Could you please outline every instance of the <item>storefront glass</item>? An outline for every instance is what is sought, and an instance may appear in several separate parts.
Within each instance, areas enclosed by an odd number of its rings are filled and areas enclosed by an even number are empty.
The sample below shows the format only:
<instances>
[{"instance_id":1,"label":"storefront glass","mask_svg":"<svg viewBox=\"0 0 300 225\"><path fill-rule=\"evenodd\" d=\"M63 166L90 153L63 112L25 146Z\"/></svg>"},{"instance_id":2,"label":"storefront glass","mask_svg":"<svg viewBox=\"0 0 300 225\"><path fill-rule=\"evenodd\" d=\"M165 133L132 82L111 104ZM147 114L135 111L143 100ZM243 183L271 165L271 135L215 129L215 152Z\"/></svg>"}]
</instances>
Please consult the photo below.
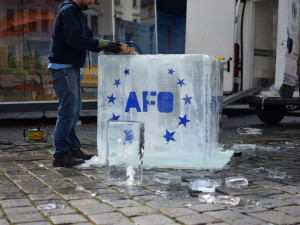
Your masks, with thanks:
<instances>
[{"instance_id":1,"label":"storefront glass","mask_svg":"<svg viewBox=\"0 0 300 225\"><path fill-rule=\"evenodd\" d=\"M64 1L58 0L0 0L0 102L31 101L41 101L56 100L55 94L49 81L51 80L48 70L48 55L53 23L58 10L58 6ZM95 0L95 4L86 13L88 16L88 24L93 32L95 38L99 38L113 40L119 40L123 42L134 41L140 48L143 54L156 54L155 15L155 7L154 0ZM90 53L90 66L88 64L81 70L81 82L83 99L97 99L98 69L98 54L94 53Z\"/></svg>"}]
</instances>

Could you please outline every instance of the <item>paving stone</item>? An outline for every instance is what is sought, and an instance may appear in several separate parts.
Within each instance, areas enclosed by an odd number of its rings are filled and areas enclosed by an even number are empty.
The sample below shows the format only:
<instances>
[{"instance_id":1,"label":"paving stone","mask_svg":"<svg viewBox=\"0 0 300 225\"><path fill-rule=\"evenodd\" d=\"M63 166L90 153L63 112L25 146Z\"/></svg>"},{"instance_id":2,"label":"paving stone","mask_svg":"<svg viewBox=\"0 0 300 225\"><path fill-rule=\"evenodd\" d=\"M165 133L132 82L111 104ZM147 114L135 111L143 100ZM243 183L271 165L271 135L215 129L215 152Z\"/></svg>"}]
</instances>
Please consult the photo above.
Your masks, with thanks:
<instances>
[{"instance_id":1,"label":"paving stone","mask_svg":"<svg viewBox=\"0 0 300 225\"><path fill-rule=\"evenodd\" d=\"M265 222L265 221L252 217L248 216L242 219L238 219L231 223L233 225L239 225L243 224L248 225L269 225L271 224Z\"/></svg>"},{"instance_id":2,"label":"paving stone","mask_svg":"<svg viewBox=\"0 0 300 225\"><path fill-rule=\"evenodd\" d=\"M245 214L257 212L266 211L267 209L263 207L255 205L246 204L246 205L237 206L231 207L229 207L229 209L237 212Z\"/></svg>"},{"instance_id":3,"label":"paving stone","mask_svg":"<svg viewBox=\"0 0 300 225\"><path fill-rule=\"evenodd\" d=\"M108 194L100 195L96 195L97 198L101 200L107 202L105 201L109 201L109 202L113 200L125 200L130 198L130 197L123 194L121 194L117 193L119 194Z\"/></svg>"},{"instance_id":4,"label":"paving stone","mask_svg":"<svg viewBox=\"0 0 300 225\"><path fill-rule=\"evenodd\" d=\"M266 197L271 197L273 195L277 194L281 194L284 192L277 190L267 189L261 190L263 189L256 189L254 190L253 190L251 194L255 194L259 196Z\"/></svg>"},{"instance_id":5,"label":"paving stone","mask_svg":"<svg viewBox=\"0 0 300 225\"><path fill-rule=\"evenodd\" d=\"M176 220L183 223L187 225L205 224L210 224L215 222L219 222L219 220L211 216L203 214L197 213L195 213L193 214L182 216L177 217Z\"/></svg>"},{"instance_id":6,"label":"paving stone","mask_svg":"<svg viewBox=\"0 0 300 225\"><path fill-rule=\"evenodd\" d=\"M266 188L277 189L287 193L295 194L299 194L300 192L300 188L295 186L287 185L285 185L271 181L263 180L261 181L255 181L252 183L259 185L266 187Z\"/></svg>"},{"instance_id":7,"label":"paving stone","mask_svg":"<svg viewBox=\"0 0 300 225\"><path fill-rule=\"evenodd\" d=\"M300 217L300 206L285 206L287 207L283 207L275 208L276 211L280 211L293 216L296 217Z\"/></svg>"},{"instance_id":8,"label":"paving stone","mask_svg":"<svg viewBox=\"0 0 300 225\"><path fill-rule=\"evenodd\" d=\"M41 209L44 215L49 216L55 216L69 214L75 213L75 210L72 208L65 202L61 200L52 200L48 201L40 201L36 202L37 206L41 206L51 204L55 204L56 206L56 208L52 209Z\"/></svg>"},{"instance_id":9,"label":"paving stone","mask_svg":"<svg viewBox=\"0 0 300 225\"><path fill-rule=\"evenodd\" d=\"M92 180L88 181L91 183L83 183L79 182L78 185L82 186L85 190L93 190L102 189L106 189L107 187L107 185L100 183L98 183Z\"/></svg>"},{"instance_id":10,"label":"paving stone","mask_svg":"<svg viewBox=\"0 0 300 225\"><path fill-rule=\"evenodd\" d=\"M112 212L116 211L116 209L106 204L102 203L96 203L98 204L94 204L80 205L75 207L78 209L86 215L91 215L95 214L104 213Z\"/></svg>"},{"instance_id":11,"label":"paving stone","mask_svg":"<svg viewBox=\"0 0 300 225\"><path fill-rule=\"evenodd\" d=\"M176 222L172 223L168 223L163 225L178 225L180 223L174 223Z\"/></svg>"},{"instance_id":12,"label":"paving stone","mask_svg":"<svg viewBox=\"0 0 300 225\"><path fill-rule=\"evenodd\" d=\"M134 200L126 199L124 200L113 200L109 201L109 205L110 203L113 207L118 208L130 207L141 206L141 203L138 202Z\"/></svg>"},{"instance_id":13,"label":"paving stone","mask_svg":"<svg viewBox=\"0 0 300 225\"><path fill-rule=\"evenodd\" d=\"M35 207L31 206L26 206L28 207L18 207L6 208L4 209L6 214L10 215L11 213L11 215L16 214L21 214L34 213L38 213L38 211Z\"/></svg>"},{"instance_id":14,"label":"paving stone","mask_svg":"<svg viewBox=\"0 0 300 225\"><path fill-rule=\"evenodd\" d=\"M94 225L91 223L76 223L76 225Z\"/></svg>"},{"instance_id":15,"label":"paving stone","mask_svg":"<svg viewBox=\"0 0 300 225\"><path fill-rule=\"evenodd\" d=\"M67 215L63 215L53 216L49 217L51 221L55 224L69 224L81 222L87 222L87 220L83 217L81 215L75 214L69 214Z\"/></svg>"},{"instance_id":16,"label":"paving stone","mask_svg":"<svg viewBox=\"0 0 300 225\"><path fill-rule=\"evenodd\" d=\"M18 207L26 206L30 206L32 205L30 201L27 199L10 199L8 200L1 200L0 203L1 204L3 208Z\"/></svg>"},{"instance_id":17,"label":"paving stone","mask_svg":"<svg viewBox=\"0 0 300 225\"><path fill-rule=\"evenodd\" d=\"M300 194L300 188L296 186L288 185L287 186L283 186L281 190L284 192L295 194Z\"/></svg>"},{"instance_id":18,"label":"paving stone","mask_svg":"<svg viewBox=\"0 0 300 225\"><path fill-rule=\"evenodd\" d=\"M73 194L62 194L62 197L67 200L77 200L81 199L90 198L91 196L91 194L87 193L77 193Z\"/></svg>"},{"instance_id":19,"label":"paving stone","mask_svg":"<svg viewBox=\"0 0 300 225\"><path fill-rule=\"evenodd\" d=\"M31 201L47 200L56 200L60 199L60 197L54 194L49 190L49 194L46 193L42 194L34 194L27 196L29 197Z\"/></svg>"},{"instance_id":20,"label":"paving stone","mask_svg":"<svg viewBox=\"0 0 300 225\"><path fill-rule=\"evenodd\" d=\"M51 223L47 222L30 222L30 225L51 225ZM18 224L22 225L25 223L20 223ZM2 225L1 222L0 224Z\"/></svg>"},{"instance_id":21,"label":"paving stone","mask_svg":"<svg viewBox=\"0 0 300 225\"><path fill-rule=\"evenodd\" d=\"M173 223L174 221L167 217L162 215L145 215L147 216L142 216L134 217L133 219L136 224L147 225L151 225L155 224L156 225L160 225L164 224Z\"/></svg>"},{"instance_id":22,"label":"paving stone","mask_svg":"<svg viewBox=\"0 0 300 225\"><path fill-rule=\"evenodd\" d=\"M136 196L142 196L154 194L150 191L146 190L129 190L125 192L127 193L125 194L127 194L133 197Z\"/></svg>"},{"instance_id":23,"label":"paving stone","mask_svg":"<svg viewBox=\"0 0 300 225\"><path fill-rule=\"evenodd\" d=\"M39 213L29 213L25 214L9 214L8 216L8 220L12 223L26 223L40 221L45 221L45 218Z\"/></svg>"},{"instance_id":24,"label":"paving stone","mask_svg":"<svg viewBox=\"0 0 300 225\"><path fill-rule=\"evenodd\" d=\"M198 214L197 212L191 209L187 208L171 208L167 209L162 209L161 211L169 216L174 218L176 217L188 215L194 214Z\"/></svg>"},{"instance_id":25,"label":"paving stone","mask_svg":"<svg viewBox=\"0 0 300 225\"><path fill-rule=\"evenodd\" d=\"M141 202L146 202L144 203L151 201L163 201L164 199L164 197L153 194L150 195L136 196L133 198Z\"/></svg>"},{"instance_id":26,"label":"paving stone","mask_svg":"<svg viewBox=\"0 0 300 225\"><path fill-rule=\"evenodd\" d=\"M287 199L286 201L299 205L300 205L300 199L298 194L298 197L291 199Z\"/></svg>"},{"instance_id":27,"label":"paving stone","mask_svg":"<svg viewBox=\"0 0 300 225\"><path fill-rule=\"evenodd\" d=\"M289 126L283 121L283 126L278 127L263 125L264 134L249 137L237 134L238 126L246 126L251 123L254 128L262 125L257 122L256 114L252 123L246 116L239 123L235 123L235 118L229 118L230 123L223 121L226 132L221 133L228 138L223 142L230 145L237 143L263 143L268 147L280 146L280 150L260 150L243 152L243 157L233 157L228 167L222 170L206 171L167 169L160 170L168 173L180 176L184 179L197 179L202 176L210 178L223 178L229 176L235 176L239 173L246 177L249 182L247 187L223 191L223 193L239 196L245 204L226 208L220 205L200 203L197 197L187 196L188 186L171 185L165 186L151 181L151 176L159 170L153 169L145 170L145 177L149 178L140 186L110 186L104 183L105 173L104 167L87 170L79 170L72 168L58 168L52 166L52 155L46 150L40 155L33 156L29 152L13 153L29 147L17 147L8 152L1 151L0 158L0 205L3 200L11 200L13 205L3 202L7 205L0 210L0 224L6 224L5 215L14 215L13 211L24 211L24 215L30 214L33 207L30 201L26 204L21 203L23 199L27 199L21 191L24 191L29 194L29 199L35 204L48 203L53 201L61 203L57 209L39 211L52 217L64 214L81 216L82 222L76 220L75 224L91 224L82 214L97 220L99 224L122 224L132 224L133 220L125 217L138 218L147 224L155 224L152 215L169 220L162 224L167 225L182 224L183 222L173 220L169 217L178 218L183 217L189 224L194 222L188 220L190 215L203 215L212 217L221 222L213 222L220 225L229 224L299 224L300 191L299 160L299 151L300 141L296 140L294 134L298 132L298 126L284 130ZM84 142L96 145L97 127L95 123L79 127L78 133ZM277 168L288 173L286 180L268 180L268 173L266 168ZM18 136L17 130L29 128L18 126L14 127L0 127L0 133ZM133 207L113 208L111 202L117 207L126 199L143 203ZM32 221L26 223L39 225L50 224L44 219L38 222ZM81 186L86 190L80 191L76 190L76 186L70 180ZM87 150L97 154L97 147L89 147ZM24 144L24 140L15 139L14 144ZM80 200L71 207L66 201L72 202L74 200ZM83 201L95 198L98 202ZM159 195L158 190L168 191ZM246 203L248 200L253 201L253 205ZM53 132L54 128L54 123L49 129ZM39 179L49 186L43 186ZM57 191L57 195L53 194L52 190ZM286 145L286 139L291 141ZM269 221L263 218L269 216ZM190 214L194 210L199 212ZM295 148L286 148L291 145ZM100 200L107 202L102 204ZM254 205L258 202L262 205ZM158 219L158 225L162 222ZM265 167L257 172L256 170ZM285 141L280 141L283 137ZM47 149L54 150L53 147ZM296 121L296 125L300 122Z\"/></svg>"},{"instance_id":28,"label":"paving stone","mask_svg":"<svg viewBox=\"0 0 300 225\"><path fill-rule=\"evenodd\" d=\"M174 199L168 200L170 199L165 199L161 201L153 201L147 202L147 206L148 205L154 208L159 210L169 208L177 208L186 207L195 204L199 204L199 200L197 198L189 199L191 198L187 198L185 199Z\"/></svg>"},{"instance_id":29,"label":"paving stone","mask_svg":"<svg viewBox=\"0 0 300 225\"><path fill-rule=\"evenodd\" d=\"M277 224L295 224L300 223L300 218L293 217L286 214L282 212L274 211L264 211L266 212L261 212L253 213L249 214L249 215L260 219L270 223Z\"/></svg>"},{"instance_id":30,"label":"paving stone","mask_svg":"<svg viewBox=\"0 0 300 225\"><path fill-rule=\"evenodd\" d=\"M271 198L276 199L284 200L288 200L289 202L290 199L294 199L295 198L294 195L285 193L284 194L272 195Z\"/></svg>"},{"instance_id":31,"label":"paving stone","mask_svg":"<svg viewBox=\"0 0 300 225\"><path fill-rule=\"evenodd\" d=\"M101 203L98 200L90 198L87 199L75 200L73 200L69 201L70 204L75 207L87 205L93 205Z\"/></svg>"},{"instance_id":32,"label":"paving stone","mask_svg":"<svg viewBox=\"0 0 300 225\"><path fill-rule=\"evenodd\" d=\"M99 189L93 190L94 189L90 190L92 192L97 194L95 195L99 195L114 194L118 194L120 193L115 190L111 189Z\"/></svg>"},{"instance_id":33,"label":"paving stone","mask_svg":"<svg viewBox=\"0 0 300 225\"><path fill-rule=\"evenodd\" d=\"M8 221L4 219L0 219L0 224L3 225L9 225L9 222Z\"/></svg>"},{"instance_id":34,"label":"paving stone","mask_svg":"<svg viewBox=\"0 0 300 225\"><path fill-rule=\"evenodd\" d=\"M231 224L235 221L238 220L242 219L241 220L246 218L246 216L240 213L228 210L220 210L222 211L218 211L206 212L203 214L211 216L227 223Z\"/></svg>"},{"instance_id":35,"label":"paving stone","mask_svg":"<svg viewBox=\"0 0 300 225\"><path fill-rule=\"evenodd\" d=\"M79 192L75 190L75 186L71 187L63 188L54 189L54 191L55 191L60 195L72 195L81 193L83 192Z\"/></svg>"},{"instance_id":36,"label":"paving stone","mask_svg":"<svg viewBox=\"0 0 300 225\"><path fill-rule=\"evenodd\" d=\"M0 192L0 200L18 199L22 199L24 198L24 194L20 192L19 193L19 189L10 189L12 190L8 190L4 192Z\"/></svg>"},{"instance_id":37,"label":"paving stone","mask_svg":"<svg viewBox=\"0 0 300 225\"><path fill-rule=\"evenodd\" d=\"M220 186L216 188L216 192L217 191L224 194L229 195L243 195L252 193L252 189L240 188L233 188L222 186Z\"/></svg>"},{"instance_id":38,"label":"paving stone","mask_svg":"<svg viewBox=\"0 0 300 225\"><path fill-rule=\"evenodd\" d=\"M89 218L97 224L104 225L108 224L112 224L119 225L117 224L128 225L132 225L133 223L125 217L119 213L115 212L111 213L106 213L94 215L90 215ZM154 224L156 223L151 223Z\"/></svg>"},{"instance_id":39,"label":"paving stone","mask_svg":"<svg viewBox=\"0 0 300 225\"><path fill-rule=\"evenodd\" d=\"M139 206L135 207L129 207L117 209L120 211L125 215L130 217L141 216L147 215L158 214L158 211L151 208L152 207L144 206Z\"/></svg>"},{"instance_id":40,"label":"paving stone","mask_svg":"<svg viewBox=\"0 0 300 225\"><path fill-rule=\"evenodd\" d=\"M76 223L76 225L94 225L91 223Z\"/></svg>"},{"instance_id":41,"label":"paving stone","mask_svg":"<svg viewBox=\"0 0 300 225\"><path fill-rule=\"evenodd\" d=\"M270 209L283 206L292 205L292 203L286 201L275 199L262 199L259 203L260 206Z\"/></svg>"},{"instance_id":42,"label":"paving stone","mask_svg":"<svg viewBox=\"0 0 300 225\"><path fill-rule=\"evenodd\" d=\"M191 205L190 208L195 210L199 212L214 211L222 210L226 208L224 207L219 205L213 204L198 204L196 205Z\"/></svg>"},{"instance_id":43,"label":"paving stone","mask_svg":"<svg viewBox=\"0 0 300 225\"><path fill-rule=\"evenodd\" d=\"M215 223L212 225L228 225L230 224L224 223Z\"/></svg>"}]
</instances>

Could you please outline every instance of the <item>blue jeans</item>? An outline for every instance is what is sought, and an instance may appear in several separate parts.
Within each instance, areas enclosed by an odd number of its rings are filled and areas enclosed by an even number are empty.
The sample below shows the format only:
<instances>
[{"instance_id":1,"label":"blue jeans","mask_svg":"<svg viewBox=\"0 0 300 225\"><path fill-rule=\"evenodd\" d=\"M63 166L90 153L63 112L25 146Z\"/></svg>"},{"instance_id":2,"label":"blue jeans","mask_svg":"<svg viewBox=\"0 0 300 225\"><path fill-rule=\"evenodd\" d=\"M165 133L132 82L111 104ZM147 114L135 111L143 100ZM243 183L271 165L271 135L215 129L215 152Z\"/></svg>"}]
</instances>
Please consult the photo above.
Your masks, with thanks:
<instances>
[{"instance_id":1,"label":"blue jeans","mask_svg":"<svg viewBox=\"0 0 300 225\"><path fill-rule=\"evenodd\" d=\"M67 151L72 150L76 150L80 149L80 142L76 134L77 121L80 115L81 107L82 103L81 102L80 75L80 69L75 67L70 67L62 69L49 69L53 82L53 88L59 101L59 105L54 135L55 150L54 148L53 156L56 157L60 154Z\"/></svg>"}]
</instances>

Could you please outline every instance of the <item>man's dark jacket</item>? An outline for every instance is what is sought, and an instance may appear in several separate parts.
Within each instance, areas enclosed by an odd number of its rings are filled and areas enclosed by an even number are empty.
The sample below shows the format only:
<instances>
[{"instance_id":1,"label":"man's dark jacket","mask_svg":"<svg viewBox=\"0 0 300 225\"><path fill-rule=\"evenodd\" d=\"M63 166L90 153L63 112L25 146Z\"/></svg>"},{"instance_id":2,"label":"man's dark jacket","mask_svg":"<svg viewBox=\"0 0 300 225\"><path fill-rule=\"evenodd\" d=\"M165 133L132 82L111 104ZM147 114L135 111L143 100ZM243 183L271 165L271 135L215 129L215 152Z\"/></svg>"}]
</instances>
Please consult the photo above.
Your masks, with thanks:
<instances>
[{"instance_id":1,"label":"man's dark jacket","mask_svg":"<svg viewBox=\"0 0 300 225\"><path fill-rule=\"evenodd\" d=\"M50 63L71 64L77 67L84 67L87 54L87 50L95 52L98 52L103 49L98 48L98 39L93 39L92 31L88 28L87 23L86 15L82 11L80 7L72 0L68 0L59 5L59 10L54 22L51 41L50 43L49 56Z\"/></svg>"}]
</instances>

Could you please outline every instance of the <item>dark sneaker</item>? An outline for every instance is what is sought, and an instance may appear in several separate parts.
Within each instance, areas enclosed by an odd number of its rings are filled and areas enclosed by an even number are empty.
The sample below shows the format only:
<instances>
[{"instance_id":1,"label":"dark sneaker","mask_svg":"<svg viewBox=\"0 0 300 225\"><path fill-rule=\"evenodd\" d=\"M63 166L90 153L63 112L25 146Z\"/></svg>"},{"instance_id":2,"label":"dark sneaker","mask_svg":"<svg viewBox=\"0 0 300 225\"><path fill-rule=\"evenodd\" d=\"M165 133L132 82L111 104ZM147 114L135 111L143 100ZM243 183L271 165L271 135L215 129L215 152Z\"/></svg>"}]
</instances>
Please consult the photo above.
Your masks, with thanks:
<instances>
[{"instance_id":1,"label":"dark sneaker","mask_svg":"<svg viewBox=\"0 0 300 225\"><path fill-rule=\"evenodd\" d=\"M80 159L89 160L94 156L91 154L87 154L82 151L83 150L77 149L79 150L74 150L70 151L72 156L77 159Z\"/></svg>"},{"instance_id":2,"label":"dark sneaker","mask_svg":"<svg viewBox=\"0 0 300 225\"><path fill-rule=\"evenodd\" d=\"M84 160L75 158L71 155L70 151L68 151L63 153L62 153L58 156L54 158L53 162L53 166L58 167L71 167L84 163Z\"/></svg>"}]
</instances>

